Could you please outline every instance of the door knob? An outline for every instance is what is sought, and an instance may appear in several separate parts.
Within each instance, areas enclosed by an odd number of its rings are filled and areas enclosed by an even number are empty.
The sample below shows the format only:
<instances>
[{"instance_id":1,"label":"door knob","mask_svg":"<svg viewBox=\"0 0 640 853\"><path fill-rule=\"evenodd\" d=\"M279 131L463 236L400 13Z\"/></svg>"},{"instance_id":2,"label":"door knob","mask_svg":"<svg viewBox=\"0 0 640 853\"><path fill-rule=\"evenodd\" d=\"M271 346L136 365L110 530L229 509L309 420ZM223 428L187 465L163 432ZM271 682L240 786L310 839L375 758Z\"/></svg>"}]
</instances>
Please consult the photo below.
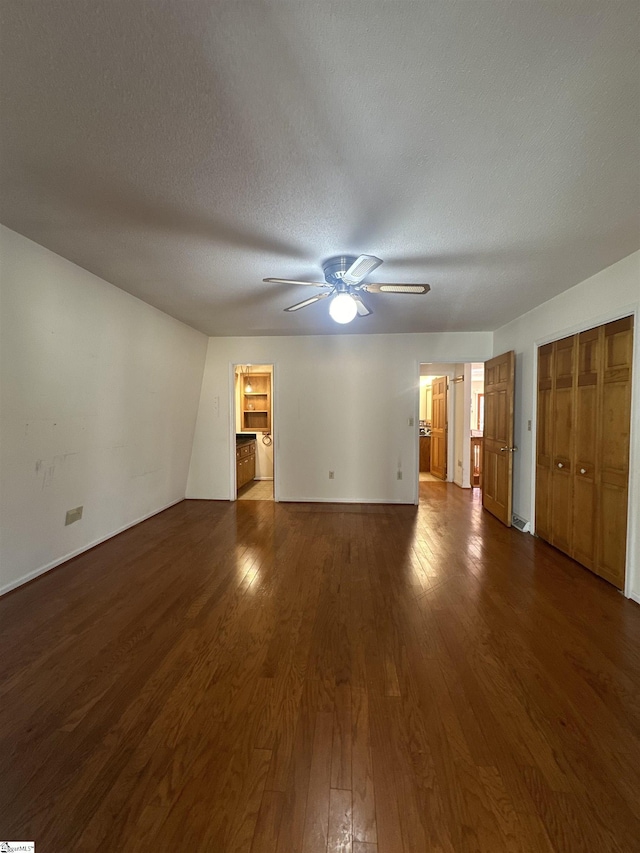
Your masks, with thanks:
<instances>
[{"instance_id":1,"label":"door knob","mask_svg":"<svg viewBox=\"0 0 640 853\"><path fill-rule=\"evenodd\" d=\"M559 462L557 465L558 468L561 469L564 467L563 464L564 463Z\"/></svg>"},{"instance_id":2,"label":"door knob","mask_svg":"<svg viewBox=\"0 0 640 853\"><path fill-rule=\"evenodd\" d=\"M581 468L580 471L581 474L586 474L586 470L585 468Z\"/></svg>"}]
</instances>

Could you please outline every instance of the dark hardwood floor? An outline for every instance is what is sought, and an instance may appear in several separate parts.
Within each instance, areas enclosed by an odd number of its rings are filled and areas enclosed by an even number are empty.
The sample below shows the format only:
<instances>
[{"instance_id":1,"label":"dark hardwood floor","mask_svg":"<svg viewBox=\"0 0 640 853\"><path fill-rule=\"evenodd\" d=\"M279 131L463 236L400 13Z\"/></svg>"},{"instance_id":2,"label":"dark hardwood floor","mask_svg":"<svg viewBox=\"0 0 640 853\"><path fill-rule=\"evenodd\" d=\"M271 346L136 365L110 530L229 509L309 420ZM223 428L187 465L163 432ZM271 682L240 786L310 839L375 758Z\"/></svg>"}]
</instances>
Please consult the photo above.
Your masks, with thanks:
<instances>
[{"instance_id":1,"label":"dark hardwood floor","mask_svg":"<svg viewBox=\"0 0 640 853\"><path fill-rule=\"evenodd\" d=\"M416 853L420 852L609 853L640 850L640 607L541 541L504 527L481 510L479 495L440 483L421 483L421 507L185 501L0 599L0 838L35 840L38 853L77 851L203 851L207 853Z\"/></svg>"}]
</instances>

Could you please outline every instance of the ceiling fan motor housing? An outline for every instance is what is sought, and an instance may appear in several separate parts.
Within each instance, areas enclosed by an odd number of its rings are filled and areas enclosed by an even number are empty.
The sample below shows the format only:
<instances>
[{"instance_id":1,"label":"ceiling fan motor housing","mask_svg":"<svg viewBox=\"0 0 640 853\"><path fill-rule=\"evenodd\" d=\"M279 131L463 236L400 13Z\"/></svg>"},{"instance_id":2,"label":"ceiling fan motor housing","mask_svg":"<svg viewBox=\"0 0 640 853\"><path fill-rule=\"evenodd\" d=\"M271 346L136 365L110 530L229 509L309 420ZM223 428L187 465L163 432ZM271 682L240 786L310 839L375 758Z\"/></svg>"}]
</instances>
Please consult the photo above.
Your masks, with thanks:
<instances>
[{"instance_id":1,"label":"ceiling fan motor housing","mask_svg":"<svg viewBox=\"0 0 640 853\"><path fill-rule=\"evenodd\" d=\"M355 256L333 256L323 263L323 270L326 282L335 286L341 284L344 275L347 271L358 258Z\"/></svg>"}]
</instances>

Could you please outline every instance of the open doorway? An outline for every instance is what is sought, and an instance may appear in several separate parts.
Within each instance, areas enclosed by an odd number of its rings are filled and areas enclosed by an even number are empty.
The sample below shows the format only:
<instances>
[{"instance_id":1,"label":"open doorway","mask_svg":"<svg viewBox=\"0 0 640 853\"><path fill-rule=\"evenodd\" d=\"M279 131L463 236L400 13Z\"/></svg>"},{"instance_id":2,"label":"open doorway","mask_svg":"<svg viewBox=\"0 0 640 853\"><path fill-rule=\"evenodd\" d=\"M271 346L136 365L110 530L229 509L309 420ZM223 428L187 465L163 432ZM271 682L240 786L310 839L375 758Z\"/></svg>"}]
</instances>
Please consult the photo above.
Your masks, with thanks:
<instances>
[{"instance_id":1,"label":"open doorway","mask_svg":"<svg viewBox=\"0 0 640 853\"><path fill-rule=\"evenodd\" d=\"M235 465L235 496L237 500L274 500L274 446L272 437L273 431L273 365L257 364L235 364L234 369L234 389Z\"/></svg>"},{"instance_id":2,"label":"open doorway","mask_svg":"<svg viewBox=\"0 0 640 853\"><path fill-rule=\"evenodd\" d=\"M484 433L484 363L471 363L471 392L470 449L471 455L470 484L472 488L482 488L483 439Z\"/></svg>"},{"instance_id":3,"label":"open doorway","mask_svg":"<svg viewBox=\"0 0 640 853\"><path fill-rule=\"evenodd\" d=\"M462 488L482 488L482 445L484 425L484 365L480 363L422 363L420 367L419 410L419 480L421 484L426 483L451 482Z\"/></svg>"}]
</instances>

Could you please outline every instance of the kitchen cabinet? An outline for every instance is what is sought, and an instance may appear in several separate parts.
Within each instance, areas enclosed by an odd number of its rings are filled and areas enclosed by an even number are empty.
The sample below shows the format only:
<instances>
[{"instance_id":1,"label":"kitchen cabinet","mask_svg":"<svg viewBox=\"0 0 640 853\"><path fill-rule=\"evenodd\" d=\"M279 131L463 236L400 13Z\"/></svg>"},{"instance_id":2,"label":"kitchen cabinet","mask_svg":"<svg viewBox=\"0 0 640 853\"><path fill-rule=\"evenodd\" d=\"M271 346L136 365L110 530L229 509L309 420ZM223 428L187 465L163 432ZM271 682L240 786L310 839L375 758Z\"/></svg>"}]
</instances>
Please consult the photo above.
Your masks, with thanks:
<instances>
[{"instance_id":1,"label":"kitchen cabinet","mask_svg":"<svg viewBox=\"0 0 640 853\"><path fill-rule=\"evenodd\" d=\"M431 460L431 436L420 436L419 443L419 472L430 472Z\"/></svg>"},{"instance_id":2,"label":"kitchen cabinet","mask_svg":"<svg viewBox=\"0 0 640 853\"><path fill-rule=\"evenodd\" d=\"M236 485L238 490L251 481L255 479L256 440L248 440L236 446Z\"/></svg>"},{"instance_id":3,"label":"kitchen cabinet","mask_svg":"<svg viewBox=\"0 0 640 853\"><path fill-rule=\"evenodd\" d=\"M538 358L536 480L536 534L617 587L623 588L625 576L631 406L631 369L633 346L633 317L627 317L539 347Z\"/></svg>"},{"instance_id":4,"label":"kitchen cabinet","mask_svg":"<svg viewBox=\"0 0 640 853\"><path fill-rule=\"evenodd\" d=\"M253 432L271 432L271 373L250 373L242 376L241 397L242 430Z\"/></svg>"}]
</instances>

